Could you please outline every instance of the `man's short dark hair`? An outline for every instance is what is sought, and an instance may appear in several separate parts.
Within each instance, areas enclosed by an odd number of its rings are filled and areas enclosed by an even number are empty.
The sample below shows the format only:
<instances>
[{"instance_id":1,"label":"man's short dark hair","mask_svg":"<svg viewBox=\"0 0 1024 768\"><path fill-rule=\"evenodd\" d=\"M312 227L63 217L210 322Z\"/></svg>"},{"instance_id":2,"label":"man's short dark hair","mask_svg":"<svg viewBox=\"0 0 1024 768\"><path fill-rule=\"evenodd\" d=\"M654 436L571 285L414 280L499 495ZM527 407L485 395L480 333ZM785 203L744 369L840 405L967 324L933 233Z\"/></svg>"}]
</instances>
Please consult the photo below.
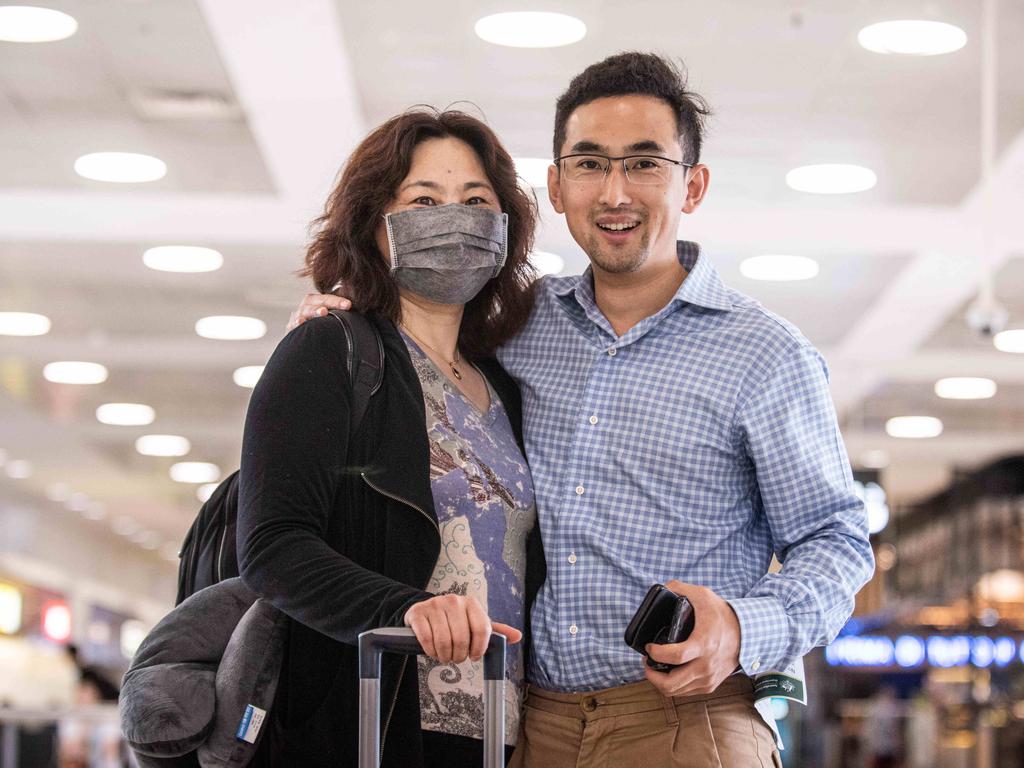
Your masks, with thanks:
<instances>
[{"instance_id":1,"label":"man's short dark hair","mask_svg":"<svg viewBox=\"0 0 1024 768\"><path fill-rule=\"evenodd\" d=\"M572 80L568 88L557 100L554 130L553 157L559 157L565 138L567 120L575 109L600 98L635 94L655 97L665 101L675 112L680 144L683 149L682 161L692 164L699 162L705 119L711 111L707 103L700 95L687 90L685 69L666 58L653 53L625 52L609 57L588 67Z\"/></svg>"}]
</instances>

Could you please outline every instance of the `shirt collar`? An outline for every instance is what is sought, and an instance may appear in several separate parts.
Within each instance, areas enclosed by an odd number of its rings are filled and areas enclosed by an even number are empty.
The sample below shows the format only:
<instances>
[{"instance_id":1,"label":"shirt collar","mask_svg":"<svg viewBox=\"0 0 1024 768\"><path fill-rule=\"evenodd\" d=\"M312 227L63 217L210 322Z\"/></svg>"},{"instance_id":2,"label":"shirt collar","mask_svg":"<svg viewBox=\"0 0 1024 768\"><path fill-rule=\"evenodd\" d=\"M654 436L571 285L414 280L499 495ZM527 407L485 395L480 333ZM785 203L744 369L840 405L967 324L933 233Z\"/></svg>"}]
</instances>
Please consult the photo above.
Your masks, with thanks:
<instances>
[{"instance_id":1,"label":"shirt collar","mask_svg":"<svg viewBox=\"0 0 1024 768\"><path fill-rule=\"evenodd\" d=\"M696 242L680 240L677 244L677 257L689 273L669 303L686 303L711 309L730 311L733 307L728 290L722 282L717 272ZM591 305L595 302L592 275L592 268L588 267L584 274L577 278L568 280L555 289L555 294L563 298L574 292L577 301L583 306Z\"/></svg>"}]
</instances>

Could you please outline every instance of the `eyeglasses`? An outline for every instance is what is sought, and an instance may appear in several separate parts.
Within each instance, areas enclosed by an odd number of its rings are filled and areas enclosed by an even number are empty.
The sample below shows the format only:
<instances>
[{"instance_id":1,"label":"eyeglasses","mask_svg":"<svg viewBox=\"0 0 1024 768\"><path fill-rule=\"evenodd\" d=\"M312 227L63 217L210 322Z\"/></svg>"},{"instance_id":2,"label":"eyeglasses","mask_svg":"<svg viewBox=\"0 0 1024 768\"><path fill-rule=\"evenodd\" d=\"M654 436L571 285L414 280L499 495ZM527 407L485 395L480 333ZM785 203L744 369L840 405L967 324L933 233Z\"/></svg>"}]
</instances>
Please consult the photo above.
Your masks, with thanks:
<instances>
[{"instance_id":1,"label":"eyeglasses","mask_svg":"<svg viewBox=\"0 0 1024 768\"><path fill-rule=\"evenodd\" d=\"M624 174L629 182L639 185L657 185L669 181L674 167L692 168L693 165L659 156L633 155L614 157L597 154L570 154L556 158L564 178L570 181L585 183L602 181L609 174L613 161L621 161Z\"/></svg>"}]
</instances>

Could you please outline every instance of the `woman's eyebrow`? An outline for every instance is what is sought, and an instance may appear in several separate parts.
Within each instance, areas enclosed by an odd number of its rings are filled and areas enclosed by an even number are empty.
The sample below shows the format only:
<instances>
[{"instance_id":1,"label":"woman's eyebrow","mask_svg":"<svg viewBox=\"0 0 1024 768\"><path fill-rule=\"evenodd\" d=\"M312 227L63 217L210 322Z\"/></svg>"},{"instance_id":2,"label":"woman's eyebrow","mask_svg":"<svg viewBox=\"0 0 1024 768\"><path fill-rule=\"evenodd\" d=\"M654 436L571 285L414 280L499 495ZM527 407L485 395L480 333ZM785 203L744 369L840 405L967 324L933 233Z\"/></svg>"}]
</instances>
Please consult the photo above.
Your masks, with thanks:
<instances>
[{"instance_id":1,"label":"woman's eyebrow","mask_svg":"<svg viewBox=\"0 0 1024 768\"><path fill-rule=\"evenodd\" d=\"M399 189L400 193L412 187L419 186L425 187L437 191L442 191L442 185L436 182L425 180L418 180L407 183ZM463 191L467 191L474 188L484 188L493 191L492 185L485 181L471 181L463 184Z\"/></svg>"}]
</instances>

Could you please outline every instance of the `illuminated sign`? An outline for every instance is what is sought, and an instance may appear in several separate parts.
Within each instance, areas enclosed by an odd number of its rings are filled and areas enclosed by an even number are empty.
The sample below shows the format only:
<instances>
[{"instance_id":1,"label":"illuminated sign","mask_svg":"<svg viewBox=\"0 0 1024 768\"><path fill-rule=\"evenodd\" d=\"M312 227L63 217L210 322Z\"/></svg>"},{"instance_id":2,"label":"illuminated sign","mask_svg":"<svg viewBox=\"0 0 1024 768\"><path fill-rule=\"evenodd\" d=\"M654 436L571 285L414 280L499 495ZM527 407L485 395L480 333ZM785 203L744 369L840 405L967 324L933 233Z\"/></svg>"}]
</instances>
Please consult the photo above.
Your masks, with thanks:
<instances>
[{"instance_id":1,"label":"illuminated sign","mask_svg":"<svg viewBox=\"0 0 1024 768\"><path fill-rule=\"evenodd\" d=\"M22 596L20 591L12 585L0 582L0 633L12 635L18 632L21 627L22 617Z\"/></svg>"},{"instance_id":2,"label":"illuminated sign","mask_svg":"<svg viewBox=\"0 0 1024 768\"><path fill-rule=\"evenodd\" d=\"M904 668L914 668L926 665L942 668L972 666L980 668L1005 667L1017 658L1024 663L1024 643L1009 637L967 636L929 636L925 638L905 634L894 640L883 636L842 636L825 648L825 660L830 666L871 667L898 666Z\"/></svg>"},{"instance_id":3,"label":"illuminated sign","mask_svg":"<svg viewBox=\"0 0 1024 768\"><path fill-rule=\"evenodd\" d=\"M44 604L42 612L42 631L45 637L57 642L67 642L71 635L71 614L68 605L61 601L51 601Z\"/></svg>"}]
</instances>

